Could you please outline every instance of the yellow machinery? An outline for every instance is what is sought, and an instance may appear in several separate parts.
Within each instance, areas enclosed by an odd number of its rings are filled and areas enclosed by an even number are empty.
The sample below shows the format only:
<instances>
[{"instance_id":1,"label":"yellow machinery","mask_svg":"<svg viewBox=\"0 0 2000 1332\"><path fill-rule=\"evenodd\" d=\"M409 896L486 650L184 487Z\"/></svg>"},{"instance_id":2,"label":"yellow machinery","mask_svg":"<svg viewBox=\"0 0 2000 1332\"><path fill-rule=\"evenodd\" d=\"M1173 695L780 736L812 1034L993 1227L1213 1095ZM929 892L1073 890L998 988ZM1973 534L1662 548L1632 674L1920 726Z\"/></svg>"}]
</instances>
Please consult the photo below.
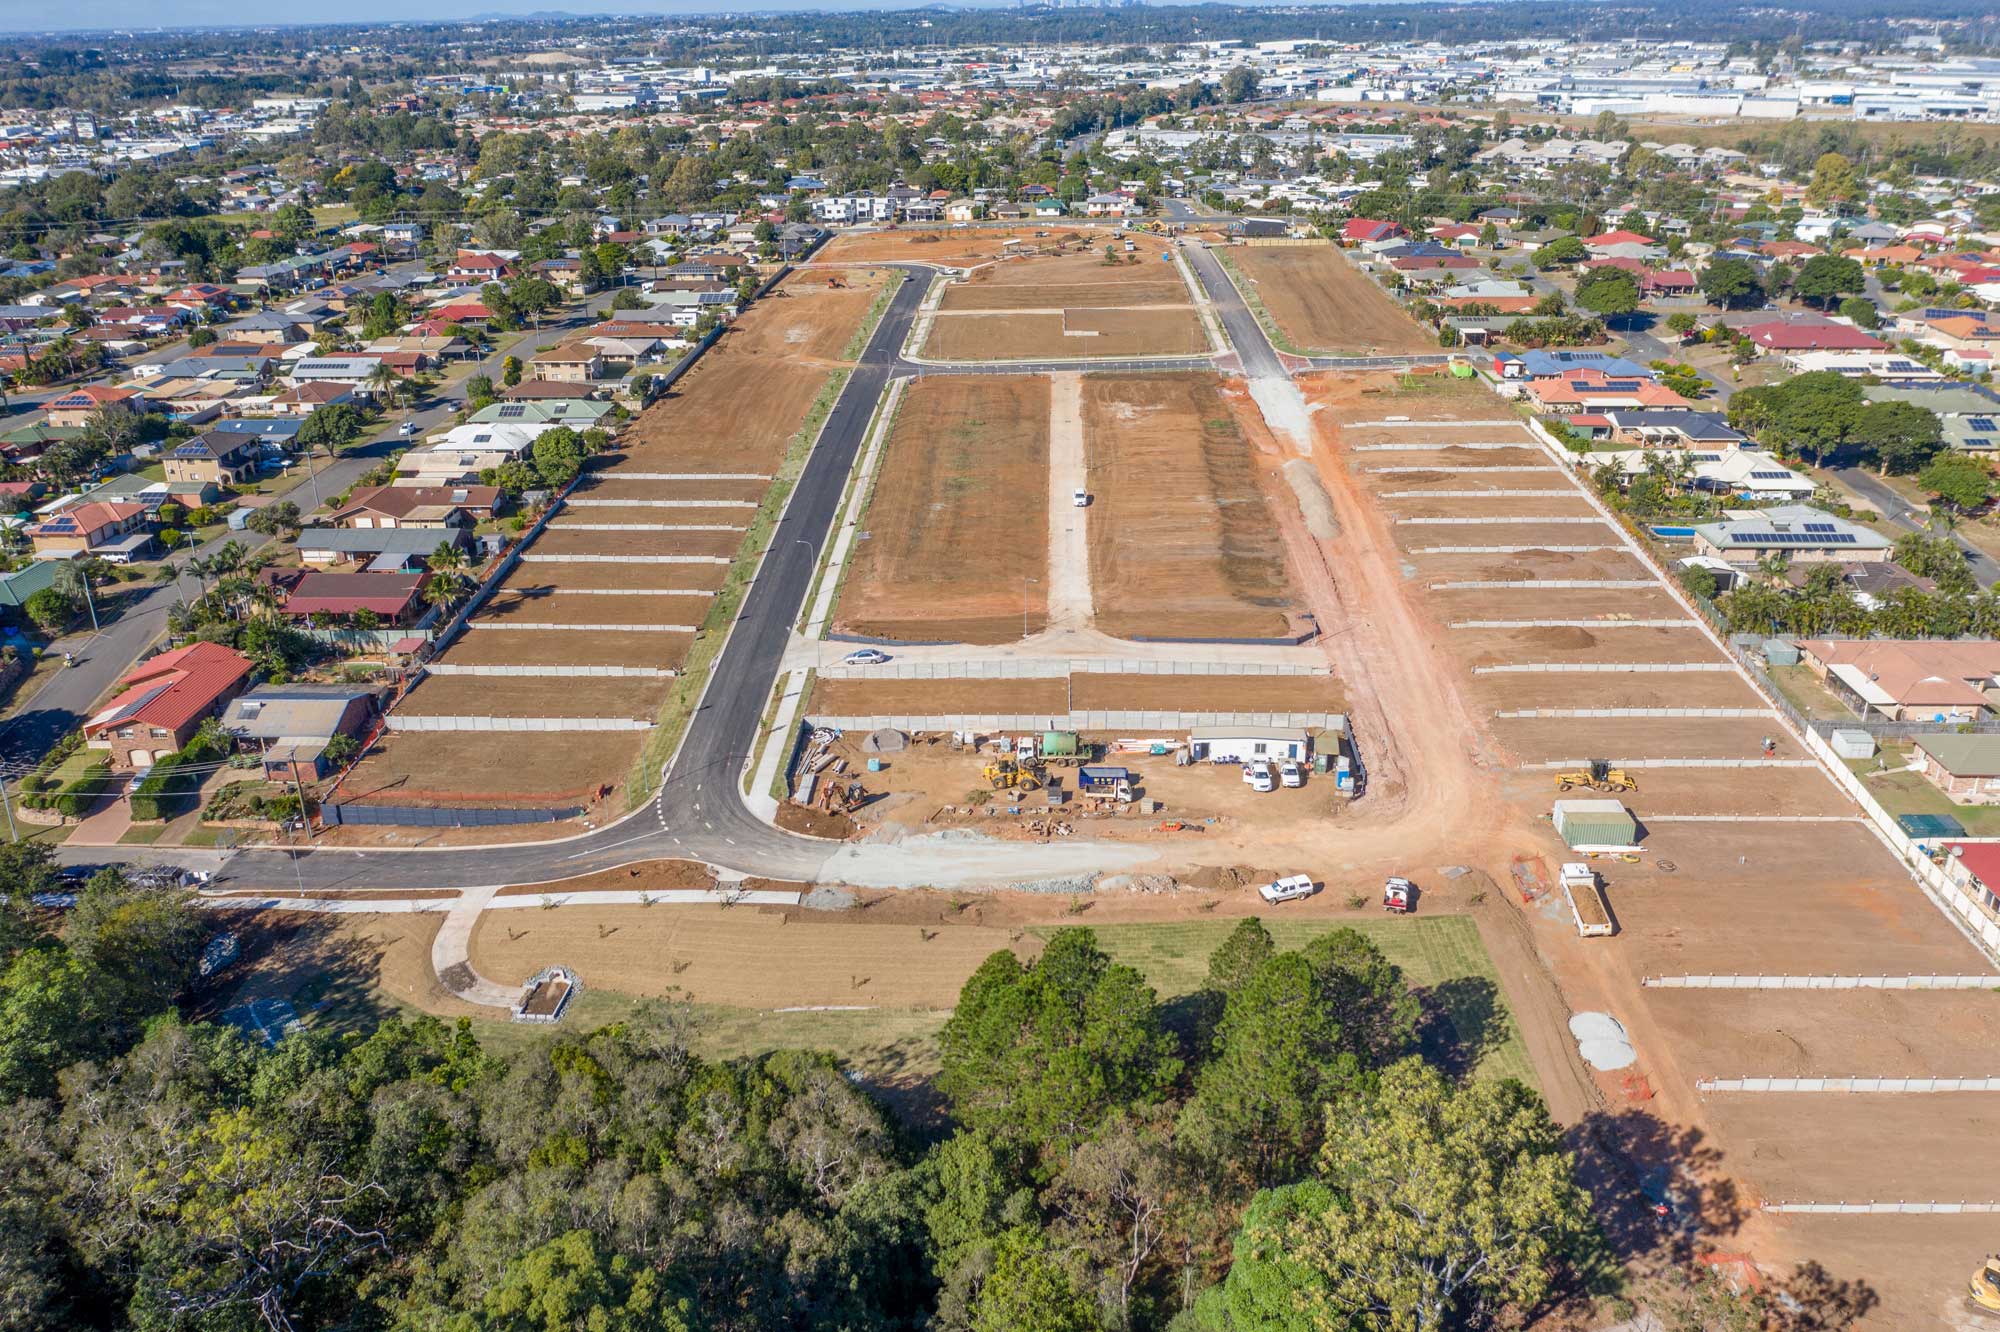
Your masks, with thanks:
<instances>
[{"instance_id":1,"label":"yellow machinery","mask_svg":"<svg viewBox=\"0 0 2000 1332\"><path fill-rule=\"evenodd\" d=\"M986 765L982 771L982 776L995 789L1016 789L1033 790L1040 789L1044 783L1038 773L1010 758L1002 758L994 763Z\"/></svg>"},{"instance_id":2,"label":"yellow machinery","mask_svg":"<svg viewBox=\"0 0 2000 1332\"><path fill-rule=\"evenodd\" d=\"M1570 771L1557 773L1554 778L1556 789L1564 792L1580 787L1609 792L1622 792L1635 791L1639 788L1636 779L1623 770L1612 768L1604 761L1593 761L1587 771Z\"/></svg>"},{"instance_id":3,"label":"yellow machinery","mask_svg":"<svg viewBox=\"0 0 2000 1332\"><path fill-rule=\"evenodd\" d=\"M1969 1309L1994 1318L2000 1318L2000 1255L1987 1257L1981 1268L1975 1272L1969 1283L1966 1305Z\"/></svg>"}]
</instances>

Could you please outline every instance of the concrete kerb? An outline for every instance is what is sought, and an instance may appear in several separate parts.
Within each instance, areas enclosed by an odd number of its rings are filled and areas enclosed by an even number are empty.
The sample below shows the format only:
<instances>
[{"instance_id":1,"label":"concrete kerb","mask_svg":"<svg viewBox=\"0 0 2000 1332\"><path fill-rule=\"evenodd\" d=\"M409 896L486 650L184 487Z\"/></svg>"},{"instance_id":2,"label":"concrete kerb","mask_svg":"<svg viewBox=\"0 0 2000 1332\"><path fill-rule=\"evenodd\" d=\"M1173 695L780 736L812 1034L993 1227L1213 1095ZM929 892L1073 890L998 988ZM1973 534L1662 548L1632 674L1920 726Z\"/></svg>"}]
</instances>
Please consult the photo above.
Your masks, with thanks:
<instances>
[{"instance_id":1,"label":"concrete kerb","mask_svg":"<svg viewBox=\"0 0 2000 1332\"><path fill-rule=\"evenodd\" d=\"M819 675L830 680L882 680L1047 679L1087 673L1193 677L1227 675L1308 677L1332 675L1329 667L1296 663L1172 661L1045 657L929 662L897 662L869 667L830 664L819 668Z\"/></svg>"},{"instance_id":2,"label":"concrete kerb","mask_svg":"<svg viewBox=\"0 0 2000 1332\"><path fill-rule=\"evenodd\" d=\"M1937 1094L2000 1092L2000 1077L1872 1077L1868 1076L1774 1077L1697 1078L1696 1089L1700 1093L1801 1094L1825 1093L1846 1094Z\"/></svg>"},{"instance_id":3,"label":"concrete kerb","mask_svg":"<svg viewBox=\"0 0 2000 1332\"><path fill-rule=\"evenodd\" d=\"M1750 990L1862 990L1941 991L2000 990L2000 975L1772 975L1688 974L1672 976L1648 976L1641 979L1642 988Z\"/></svg>"},{"instance_id":4,"label":"concrete kerb","mask_svg":"<svg viewBox=\"0 0 2000 1332\"><path fill-rule=\"evenodd\" d=\"M780 803L770 792L781 767L796 748L799 732L799 718L804 702L810 672L783 672L776 686L781 692L777 713L770 731L761 739L745 802L755 816L766 822L774 822Z\"/></svg>"}]
</instances>

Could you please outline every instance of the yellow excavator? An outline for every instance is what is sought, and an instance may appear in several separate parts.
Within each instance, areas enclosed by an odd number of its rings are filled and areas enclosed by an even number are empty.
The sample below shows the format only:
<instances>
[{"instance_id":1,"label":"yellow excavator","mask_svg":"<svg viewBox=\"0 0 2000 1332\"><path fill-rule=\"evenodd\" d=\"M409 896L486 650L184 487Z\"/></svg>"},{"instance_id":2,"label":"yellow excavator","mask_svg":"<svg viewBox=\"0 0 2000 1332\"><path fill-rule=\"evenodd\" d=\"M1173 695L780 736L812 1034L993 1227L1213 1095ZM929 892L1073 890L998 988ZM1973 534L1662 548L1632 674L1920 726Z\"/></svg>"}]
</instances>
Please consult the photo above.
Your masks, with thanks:
<instances>
[{"instance_id":1,"label":"yellow excavator","mask_svg":"<svg viewBox=\"0 0 2000 1332\"><path fill-rule=\"evenodd\" d=\"M1974 1273L1969 1283L1966 1305L1969 1309L1991 1318L2000 1319L2000 1254L1987 1257L1982 1267Z\"/></svg>"},{"instance_id":2,"label":"yellow excavator","mask_svg":"<svg viewBox=\"0 0 2000 1332\"><path fill-rule=\"evenodd\" d=\"M1013 789L1036 790L1042 787L1043 781L1037 772L1011 758L1002 758L994 763L986 765L982 770L982 775L992 788L999 790Z\"/></svg>"},{"instance_id":3,"label":"yellow excavator","mask_svg":"<svg viewBox=\"0 0 2000 1332\"><path fill-rule=\"evenodd\" d=\"M1590 763L1588 770L1574 770L1556 773L1554 777L1555 789L1561 793L1580 787L1609 792L1628 792L1638 790L1638 781L1623 769L1613 768L1601 759Z\"/></svg>"}]
</instances>

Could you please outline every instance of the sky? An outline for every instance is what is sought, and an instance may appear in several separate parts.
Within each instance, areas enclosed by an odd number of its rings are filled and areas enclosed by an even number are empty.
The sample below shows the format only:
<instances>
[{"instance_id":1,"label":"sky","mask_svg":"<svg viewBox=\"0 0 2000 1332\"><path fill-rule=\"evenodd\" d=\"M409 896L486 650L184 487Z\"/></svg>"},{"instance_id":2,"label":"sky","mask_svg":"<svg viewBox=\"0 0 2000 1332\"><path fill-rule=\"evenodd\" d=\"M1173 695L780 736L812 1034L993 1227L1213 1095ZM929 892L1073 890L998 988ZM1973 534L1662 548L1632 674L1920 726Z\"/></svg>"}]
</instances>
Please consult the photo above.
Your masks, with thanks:
<instances>
[{"instance_id":1,"label":"sky","mask_svg":"<svg viewBox=\"0 0 2000 1332\"><path fill-rule=\"evenodd\" d=\"M43 32L55 26L68 31L133 29L154 30L165 27L253 26L258 20L296 22L311 10L311 6L272 5L247 0L62 0L59 4L37 0L0 0L0 32ZM752 0L734 5L725 0L697 0L693 3L677 3L673 0L344 0L337 7L319 12L344 23L395 19L424 21L543 12L582 14L674 14L813 9L878 9L914 7L920 0Z\"/></svg>"}]
</instances>

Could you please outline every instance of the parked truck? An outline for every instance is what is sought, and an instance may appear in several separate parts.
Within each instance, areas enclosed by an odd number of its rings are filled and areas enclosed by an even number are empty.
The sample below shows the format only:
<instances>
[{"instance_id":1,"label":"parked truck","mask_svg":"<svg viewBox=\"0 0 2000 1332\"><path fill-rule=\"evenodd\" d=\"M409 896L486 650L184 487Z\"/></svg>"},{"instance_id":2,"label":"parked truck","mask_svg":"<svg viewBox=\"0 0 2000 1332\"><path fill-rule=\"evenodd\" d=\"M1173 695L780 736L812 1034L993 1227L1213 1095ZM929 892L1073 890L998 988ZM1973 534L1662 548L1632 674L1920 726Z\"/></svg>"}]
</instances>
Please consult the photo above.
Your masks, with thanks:
<instances>
[{"instance_id":1,"label":"parked truck","mask_svg":"<svg viewBox=\"0 0 2000 1332\"><path fill-rule=\"evenodd\" d=\"M1584 937L1607 937L1615 934L1615 926L1595 872L1587 863L1563 863L1560 873L1560 885L1569 904L1578 933Z\"/></svg>"}]
</instances>

